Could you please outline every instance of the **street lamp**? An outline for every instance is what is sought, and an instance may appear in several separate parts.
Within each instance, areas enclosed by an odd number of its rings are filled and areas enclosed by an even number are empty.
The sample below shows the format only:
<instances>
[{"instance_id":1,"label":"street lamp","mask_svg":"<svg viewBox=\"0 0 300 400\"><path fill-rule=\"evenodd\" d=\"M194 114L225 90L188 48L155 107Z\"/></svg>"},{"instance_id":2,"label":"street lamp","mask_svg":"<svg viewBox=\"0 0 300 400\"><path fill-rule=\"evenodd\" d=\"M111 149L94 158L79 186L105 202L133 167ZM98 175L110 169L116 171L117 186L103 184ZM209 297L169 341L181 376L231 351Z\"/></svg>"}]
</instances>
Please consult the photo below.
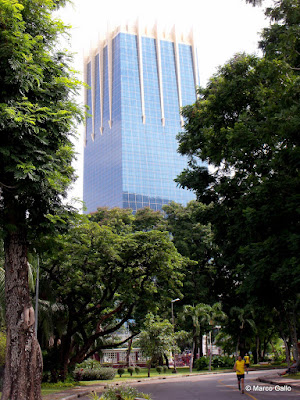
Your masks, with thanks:
<instances>
[{"instance_id":1,"label":"street lamp","mask_svg":"<svg viewBox=\"0 0 300 400\"><path fill-rule=\"evenodd\" d=\"M171 311L172 319L173 331L175 334L175 327L174 314L173 303L181 300L178 298L175 299L171 300ZM176 367L175 350L173 350L174 369L173 373L177 373Z\"/></svg>"}]
</instances>

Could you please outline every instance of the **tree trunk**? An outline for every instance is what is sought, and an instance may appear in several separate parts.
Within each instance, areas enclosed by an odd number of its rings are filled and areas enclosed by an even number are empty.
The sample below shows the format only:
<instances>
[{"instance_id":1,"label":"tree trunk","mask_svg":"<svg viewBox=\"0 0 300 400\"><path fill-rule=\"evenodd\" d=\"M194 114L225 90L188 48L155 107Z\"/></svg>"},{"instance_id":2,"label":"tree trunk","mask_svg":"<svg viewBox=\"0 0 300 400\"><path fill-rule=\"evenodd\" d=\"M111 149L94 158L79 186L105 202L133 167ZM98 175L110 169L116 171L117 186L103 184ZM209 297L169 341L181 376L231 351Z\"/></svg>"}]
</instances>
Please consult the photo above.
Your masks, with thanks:
<instances>
[{"instance_id":1,"label":"tree trunk","mask_svg":"<svg viewBox=\"0 0 300 400\"><path fill-rule=\"evenodd\" d=\"M236 352L235 350L236 356L235 354L236 358L237 359L239 353L240 339L240 335L238 335L238 337L236 347Z\"/></svg>"},{"instance_id":2,"label":"tree trunk","mask_svg":"<svg viewBox=\"0 0 300 400\"><path fill-rule=\"evenodd\" d=\"M293 312L290 319L290 325L291 339L293 347L293 356L294 360L299 361L298 343L297 326L295 311L293 309Z\"/></svg>"},{"instance_id":3,"label":"tree trunk","mask_svg":"<svg viewBox=\"0 0 300 400\"><path fill-rule=\"evenodd\" d=\"M197 347L198 342L197 341L197 337L194 336L193 341L193 366L194 368L195 361L197 358L197 351L198 345Z\"/></svg>"},{"instance_id":4,"label":"tree trunk","mask_svg":"<svg viewBox=\"0 0 300 400\"><path fill-rule=\"evenodd\" d=\"M41 400L42 362L42 357L40 348L34 332L34 311L32 307L29 293L28 276L27 249L25 235L17 232L13 233L8 233L5 240L5 278L7 341L5 367L2 400Z\"/></svg>"},{"instance_id":5,"label":"tree trunk","mask_svg":"<svg viewBox=\"0 0 300 400\"><path fill-rule=\"evenodd\" d=\"M169 369L170 368L169 365L169 361L168 357L164 354L164 356L167 368Z\"/></svg>"},{"instance_id":6,"label":"tree trunk","mask_svg":"<svg viewBox=\"0 0 300 400\"><path fill-rule=\"evenodd\" d=\"M195 340L193 340L192 351L191 350L190 362L189 369L191 373L194 365L194 356L195 346L196 348Z\"/></svg>"},{"instance_id":7,"label":"tree trunk","mask_svg":"<svg viewBox=\"0 0 300 400\"><path fill-rule=\"evenodd\" d=\"M200 355L199 353L200 359L203 355L203 335L200 334L199 337L200 344L199 342Z\"/></svg>"},{"instance_id":8,"label":"tree trunk","mask_svg":"<svg viewBox=\"0 0 300 400\"><path fill-rule=\"evenodd\" d=\"M130 367L130 356L132 348L132 345L133 339L131 338L128 343L128 345L126 353L126 363L127 367Z\"/></svg>"},{"instance_id":9,"label":"tree trunk","mask_svg":"<svg viewBox=\"0 0 300 400\"><path fill-rule=\"evenodd\" d=\"M256 337L256 351L257 363L261 362L260 361L260 342L258 334Z\"/></svg>"},{"instance_id":10,"label":"tree trunk","mask_svg":"<svg viewBox=\"0 0 300 400\"><path fill-rule=\"evenodd\" d=\"M285 351L286 357L286 361L289 368L290 365L290 350L288 344L288 343L285 336L283 335L282 334L282 338L284 342Z\"/></svg>"}]
</instances>

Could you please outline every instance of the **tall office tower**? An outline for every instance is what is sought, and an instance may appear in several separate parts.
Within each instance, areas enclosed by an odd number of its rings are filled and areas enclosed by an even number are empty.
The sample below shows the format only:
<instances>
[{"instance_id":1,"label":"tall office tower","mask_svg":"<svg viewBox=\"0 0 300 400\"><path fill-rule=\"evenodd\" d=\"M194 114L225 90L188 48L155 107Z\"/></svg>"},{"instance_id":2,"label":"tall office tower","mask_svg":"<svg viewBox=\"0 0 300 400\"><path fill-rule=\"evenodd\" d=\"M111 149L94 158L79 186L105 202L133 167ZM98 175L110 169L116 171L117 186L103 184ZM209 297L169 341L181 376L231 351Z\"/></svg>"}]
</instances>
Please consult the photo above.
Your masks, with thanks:
<instances>
[{"instance_id":1,"label":"tall office tower","mask_svg":"<svg viewBox=\"0 0 300 400\"><path fill-rule=\"evenodd\" d=\"M157 24L152 28L142 28L138 23L133 26L121 26L109 32L104 39L99 41L98 47L90 51L89 56L85 57L85 79L90 88L86 90L86 103L90 109L86 125L84 161L84 184L83 199L89 212L96 211L99 206L130 208L135 212L138 208L149 207L155 210L160 210L164 204L174 201L185 205L189 201L194 199L194 194L177 186L173 179L187 166L187 159L178 154L176 136L183 128L183 120L180 114L180 108L185 105L194 103L196 98L195 88L198 83L198 72L196 64L196 51L192 32L187 36L178 33L175 28L170 32L159 30Z\"/></svg>"}]
</instances>

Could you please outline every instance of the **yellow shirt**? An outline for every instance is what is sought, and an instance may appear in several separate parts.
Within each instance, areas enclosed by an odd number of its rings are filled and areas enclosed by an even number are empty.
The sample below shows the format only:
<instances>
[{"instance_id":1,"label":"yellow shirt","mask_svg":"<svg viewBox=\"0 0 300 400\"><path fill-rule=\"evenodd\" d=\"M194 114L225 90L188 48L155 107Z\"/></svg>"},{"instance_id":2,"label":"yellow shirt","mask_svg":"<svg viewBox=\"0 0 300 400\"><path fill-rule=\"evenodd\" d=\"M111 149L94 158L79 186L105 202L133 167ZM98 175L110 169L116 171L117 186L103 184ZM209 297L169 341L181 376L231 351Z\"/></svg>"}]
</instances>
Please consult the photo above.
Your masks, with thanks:
<instances>
[{"instance_id":1,"label":"yellow shirt","mask_svg":"<svg viewBox=\"0 0 300 400\"><path fill-rule=\"evenodd\" d=\"M236 374L239 375L243 375L245 372L245 361L243 360L239 361L238 359L236 362Z\"/></svg>"},{"instance_id":2,"label":"yellow shirt","mask_svg":"<svg viewBox=\"0 0 300 400\"><path fill-rule=\"evenodd\" d=\"M245 361L246 364L250 364L250 357L248 356L246 356L244 357Z\"/></svg>"}]
</instances>

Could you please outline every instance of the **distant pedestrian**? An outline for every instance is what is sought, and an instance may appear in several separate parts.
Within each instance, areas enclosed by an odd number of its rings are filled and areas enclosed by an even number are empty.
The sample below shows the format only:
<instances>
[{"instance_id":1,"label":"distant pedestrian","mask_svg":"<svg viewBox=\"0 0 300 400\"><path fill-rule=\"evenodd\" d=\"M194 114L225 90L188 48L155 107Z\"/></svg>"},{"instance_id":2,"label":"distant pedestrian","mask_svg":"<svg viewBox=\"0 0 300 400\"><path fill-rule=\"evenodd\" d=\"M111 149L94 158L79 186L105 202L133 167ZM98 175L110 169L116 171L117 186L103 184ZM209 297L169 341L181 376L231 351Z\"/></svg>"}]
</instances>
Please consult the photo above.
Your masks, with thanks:
<instances>
[{"instance_id":1,"label":"distant pedestrian","mask_svg":"<svg viewBox=\"0 0 300 400\"><path fill-rule=\"evenodd\" d=\"M245 365L247 369L247 373L248 375L248 371L250 364L250 358L247 352L244 357Z\"/></svg>"},{"instance_id":2,"label":"distant pedestrian","mask_svg":"<svg viewBox=\"0 0 300 400\"><path fill-rule=\"evenodd\" d=\"M245 369L247 372L247 368L244 361L241 356L238 356L238 361L237 359L234 365L234 370L236 371L238 382L238 386L239 390L242 390L242 394L244 394L244 387Z\"/></svg>"}]
</instances>

